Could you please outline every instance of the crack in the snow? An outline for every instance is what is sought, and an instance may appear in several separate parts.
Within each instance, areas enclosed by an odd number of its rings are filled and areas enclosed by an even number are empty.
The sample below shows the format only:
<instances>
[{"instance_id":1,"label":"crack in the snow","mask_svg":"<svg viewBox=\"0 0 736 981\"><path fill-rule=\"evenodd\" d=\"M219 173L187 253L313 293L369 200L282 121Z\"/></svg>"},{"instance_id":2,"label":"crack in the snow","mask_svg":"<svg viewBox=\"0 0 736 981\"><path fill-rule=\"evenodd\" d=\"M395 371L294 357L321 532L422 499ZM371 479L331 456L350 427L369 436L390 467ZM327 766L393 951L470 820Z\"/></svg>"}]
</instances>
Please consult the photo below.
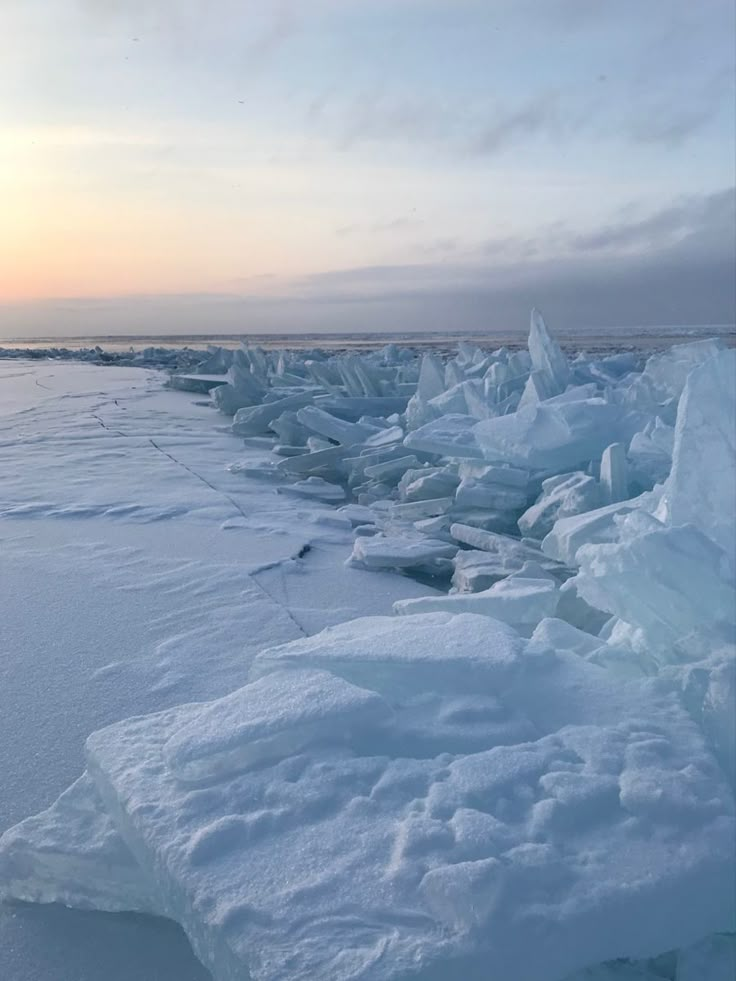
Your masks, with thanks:
<instances>
[{"instance_id":1,"label":"crack in the snow","mask_svg":"<svg viewBox=\"0 0 736 981\"><path fill-rule=\"evenodd\" d=\"M107 426L104 422L99 416L94 413L91 413L94 419L95 418L102 428L109 432L125 438L129 438L129 434L127 434L119 430L113 429Z\"/></svg>"},{"instance_id":2,"label":"crack in the snow","mask_svg":"<svg viewBox=\"0 0 736 981\"><path fill-rule=\"evenodd\" d=\"M247 520L247 515L236 501L223 491L212 484L204 477L157 444L153 439L149 437L149 441L154 448L167 457L176 464L198 479L214 492L228 501L238 512L243 518Z\"/></svg>"}]
</instances>

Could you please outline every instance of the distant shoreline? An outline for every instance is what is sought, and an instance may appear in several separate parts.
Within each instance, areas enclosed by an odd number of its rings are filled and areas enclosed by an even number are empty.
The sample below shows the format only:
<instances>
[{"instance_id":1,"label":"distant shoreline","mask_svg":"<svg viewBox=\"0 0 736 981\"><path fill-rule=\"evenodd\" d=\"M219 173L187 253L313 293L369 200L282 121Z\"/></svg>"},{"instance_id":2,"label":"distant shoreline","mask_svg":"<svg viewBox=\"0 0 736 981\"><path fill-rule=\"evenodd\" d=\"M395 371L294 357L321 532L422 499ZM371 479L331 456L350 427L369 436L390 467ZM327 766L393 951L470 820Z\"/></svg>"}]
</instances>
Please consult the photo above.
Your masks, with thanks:
<instances>
[{"instance_id":1,"label":"distant shoreline","mask_svg":"<svg viewBox=\"0 0 736 981\"><path fill-rule=\"evenodd\" d=\"M56 337L49 336L0 338L0 349L42 349L73 350L99 347L110 352L136 350L154 347L170 349L219 347L236 348L244 343L269 349L282 348L298 349L313 348L360 350L371 350L391 343L416 348L438 348L453 347L462 341L483 347L526 347L526 330L513 331L461 332L350 333L208 334L169 334L91 335ZM720 337L730 346L736 346L736 325L683 326L595 328L556 332L561 345L568 350L607 351L617 349L654 350L685 342L711 337Z\"/></svg>"}]
</instances>

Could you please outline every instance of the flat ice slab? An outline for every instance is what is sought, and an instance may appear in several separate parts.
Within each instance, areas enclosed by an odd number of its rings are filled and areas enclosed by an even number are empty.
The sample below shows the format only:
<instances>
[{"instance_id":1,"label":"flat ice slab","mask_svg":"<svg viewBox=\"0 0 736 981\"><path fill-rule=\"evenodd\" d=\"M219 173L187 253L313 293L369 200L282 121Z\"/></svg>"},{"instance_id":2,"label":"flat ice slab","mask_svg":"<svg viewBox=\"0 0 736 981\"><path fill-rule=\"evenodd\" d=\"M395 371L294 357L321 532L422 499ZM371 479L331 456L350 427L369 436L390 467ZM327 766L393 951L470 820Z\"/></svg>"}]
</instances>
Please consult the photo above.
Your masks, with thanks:
<instances>
[{"instance_id":1,"label":"flat ice slab","mask_svg":"<svg viewBox=\"0 0 736 981\"><path fill-rule=\"evenodd\" d=\"M543 651L520 656L510 650L491 689L504 710L523 714L535 733L519 742L505 743L489 723L487 750L457 757L405 758L399 753L372 755L367 729L360 750L345 748L343 726L293 755L234 776L204 765L210 779L193 788L172 769L170 749L183 732L193 739L203 719L219 719L215 753L228 728L227 708L190 706L116 724L89 737L88 764L99 791L139 864L154 877L166 914L182 923L197 953L218 981L308 981L327 977L333 981L500 977L507 981L553 981L588 965L622 956L647 957L729 927L733 917L734 825L732 795L697 729L665 687L623 684L576 656ZM402 651L401 632L443 625L430 618L396 621L395 650ZM459 634L491 630L511 643L505 627L493 630L490 619L468 617ZM281 691L285 677L276 673L258 683ZM378 645L388 647L387 625L377 623ZM375 739L383 744L386 722L375 720ZM336 649L334 631L327 631L326 647Z\"/></svg>"}]
</instances>

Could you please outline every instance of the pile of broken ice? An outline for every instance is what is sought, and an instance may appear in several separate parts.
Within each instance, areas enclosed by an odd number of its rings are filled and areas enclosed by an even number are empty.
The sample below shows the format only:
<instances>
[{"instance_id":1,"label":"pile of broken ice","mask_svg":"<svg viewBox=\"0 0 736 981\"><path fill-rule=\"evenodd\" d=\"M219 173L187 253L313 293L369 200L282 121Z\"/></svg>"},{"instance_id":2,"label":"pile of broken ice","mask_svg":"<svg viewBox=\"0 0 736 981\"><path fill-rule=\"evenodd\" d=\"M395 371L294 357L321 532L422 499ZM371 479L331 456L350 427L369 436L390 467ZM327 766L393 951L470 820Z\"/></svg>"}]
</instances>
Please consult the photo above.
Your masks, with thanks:
<instances>
[{"instance_id":1,"label":"pile of broken ice","mask_svg":"<svg viewBox=\"0 0 736 981\"><path fill-rule=\"evenodd\" d=\"M364 617L258 654L248 685L222 699L121 722L89 737L86 774L47 811L9 830L0 841L0 892L11 898L99 909L152 911L178 920L216 981L726 981L736 974L735 846L736 716L736 353L713 341L682 345L639 364L632 354L568 361L535 312L527 352L485 352L465 345L447 362L390 347L371 355L273 354L244 349L199 370L229 376L212 397L246 441L273 449L274 459L230 468L277 482L277 489L335 506L355 530L350 564L412 576L446 591L395 603L395 617Z\"/></svg>"}]
</instances>

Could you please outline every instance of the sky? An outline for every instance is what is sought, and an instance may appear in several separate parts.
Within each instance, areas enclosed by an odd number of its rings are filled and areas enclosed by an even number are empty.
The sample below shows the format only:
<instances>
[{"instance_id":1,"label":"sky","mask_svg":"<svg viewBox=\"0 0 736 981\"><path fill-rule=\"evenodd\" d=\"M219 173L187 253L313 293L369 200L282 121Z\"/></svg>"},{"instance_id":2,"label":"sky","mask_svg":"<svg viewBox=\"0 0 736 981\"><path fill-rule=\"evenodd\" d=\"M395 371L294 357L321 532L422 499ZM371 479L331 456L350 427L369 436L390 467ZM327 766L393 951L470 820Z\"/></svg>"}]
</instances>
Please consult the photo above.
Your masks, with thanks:
<instances>
[{"instance_id":1,"label":"sky","mask_svg":"<svg viewBox=\"0 0 736 981\"><path fill-rule=\"evenodd\" d=\"M77 334L517 329L535 304L559 328L736 322L735 59L733 0L304 0L1 0L0 16L0 337Z\"/></svg>"}]
</instances>

